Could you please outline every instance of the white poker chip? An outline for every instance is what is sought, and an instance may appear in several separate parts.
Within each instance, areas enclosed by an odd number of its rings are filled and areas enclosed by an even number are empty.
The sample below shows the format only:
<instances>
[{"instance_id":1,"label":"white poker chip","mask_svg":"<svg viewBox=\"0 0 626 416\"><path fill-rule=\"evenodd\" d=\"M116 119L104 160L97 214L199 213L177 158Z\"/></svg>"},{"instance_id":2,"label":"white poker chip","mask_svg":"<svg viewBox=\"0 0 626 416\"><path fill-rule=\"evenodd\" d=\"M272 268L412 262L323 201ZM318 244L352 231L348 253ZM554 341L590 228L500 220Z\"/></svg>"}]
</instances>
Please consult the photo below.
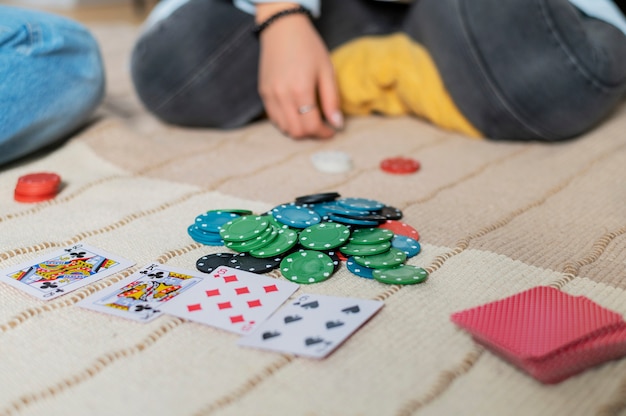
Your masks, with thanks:
<instances>
[{"instance_id":1,"label":"white poker chip","mask_svg":"<svg viewBox=\"0 0 626 416\"><path fill-rule=\"evenodd\" d=\"M311 156L311 160L316 169L322 172L331 173L341 173L350 171L352 168L352 159L350 155L344 152L338 151L323 151L315 153Z\"/></svg>"}]
</instances>

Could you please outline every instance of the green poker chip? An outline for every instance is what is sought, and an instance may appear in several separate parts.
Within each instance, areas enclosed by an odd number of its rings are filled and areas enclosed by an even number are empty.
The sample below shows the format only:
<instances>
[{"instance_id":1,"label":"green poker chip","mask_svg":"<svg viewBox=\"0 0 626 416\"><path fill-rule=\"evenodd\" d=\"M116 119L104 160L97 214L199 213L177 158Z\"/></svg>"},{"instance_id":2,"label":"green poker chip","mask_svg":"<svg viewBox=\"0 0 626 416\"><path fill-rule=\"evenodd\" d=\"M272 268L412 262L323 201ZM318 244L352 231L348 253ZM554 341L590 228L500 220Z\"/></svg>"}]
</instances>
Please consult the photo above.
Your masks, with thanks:
<instances>
[{"instance_id":1,"label":"green poker chip","mask_svg":"<svg viewBox=\"0 0 626 416\"><path fill-rule=\"evenodd\" d=\"M270 224L265 231L262 232L258 237L248 240L241 242L236 242L230 241L225 243L225 246L235 251L240 252L249 252L253 250L261 248L273 242L277 238L278 234L278 229Z\"/></svg>"},{"instance_id":2,"label":"green poker chip","mask_svg":"<svg viewBox=\"0 0 626 416\"><path fill-rule=\"evenodd\" d=\"M291 254L284 258L280 264L280 271L285 278L291 281L302 284L308 284L321 282L329 278L334 273L334 263L330 256L322 252L310 250L303 250Z\"/></svg>"},{"instance_id":3,"label":"green poker chip","mask_svg":"<svg viewBox=\"0 0 626 416\"><path fill-rule=\"evenodd\" d=\"M424 268L404 264L394 268L388 269L380 269L374 270L373 275L374 279L382 283L400 285L406 285L422 283L428 278L428 273Z\"/></svg>"},{"instance_id":4,"label":"green poker chip","mask_svg":"<svg viewBox=\"0 0 626 416\"><path fill-rule=\"evenodd\" d=\"M383 253L389 250L392 244L388 241L375 244L361 244L349 243L339 248L340 251L345 254L351 256L369 256Z\"/></svg>"},{"instance_id":5,"label":"green poker chip","mask_svg":"<svg viewBox=\"0 0 626 416\"><path fill-rule=\"evenodd\" d=\"M292 229L286 228L280 228L278 230L276 239L267 245L261 247L250 251L251 255L258 258L266 258L276 256L285 253L296 245L298 241L298 233Z\"/></svg>"},{"instance_id":6,"label":"green poker chip","mask_svg":"<svg viewBox=\"0 0 626 416\"><path fill-rule=\"evenodd\" d=\"M380 254L367 256L354 256L354 261L362 266L375 269L385 269L394 268L404 263L408 256L401 250L391 247L388 251Z\"/></svg>"},{"instance_id":7,"label":"green poker chip","mask_svg":"<svg viewBox=\"0 0 626 416\"><path fill-rule=\"evenodd\" d=\"M307 249L318 250L327 250L341 246L350 238L350 230L347 226L338 223L324 222L306 228L300 232L299 240L301 245Z\"/></svg>"},{"instance_id":8,"label":"green poker chip","mask_svg":"<svg viewBox=\"0 0 626 416\"><path fill-rule=\"evenodd\" d=\"M257 238L262 232L266 231L269 225L269 219L265 216L252 216L243 216L232 220L222 225L219 233L224 241L241 242Z\"/></svg>"},{"instance_id":9,"label":"green poker chip","mask_svg":"<svg viewBox=\"0 0 626 416\"><path fill-rule=\"evenodd\" d=\"M360 244L367 245L381 243L387 241L391 241L395 234L390 230L382 228L361 228L363 229L358 229L353 232L349 240L350 243L355 244Z\"/></svg>"},{"instance_id":10,"label":"green poker chip","mask_svg":"<svg viewBox=\"0 0 626 416\"><path fill-rule=\"evenodd\" d=\"M271 224L275 226L277 228L291 229L292 228L287 225L282 223L277 220L276 219L273 215L270 214L266 215L266 216Z\"/></svg>"}]
</instances>

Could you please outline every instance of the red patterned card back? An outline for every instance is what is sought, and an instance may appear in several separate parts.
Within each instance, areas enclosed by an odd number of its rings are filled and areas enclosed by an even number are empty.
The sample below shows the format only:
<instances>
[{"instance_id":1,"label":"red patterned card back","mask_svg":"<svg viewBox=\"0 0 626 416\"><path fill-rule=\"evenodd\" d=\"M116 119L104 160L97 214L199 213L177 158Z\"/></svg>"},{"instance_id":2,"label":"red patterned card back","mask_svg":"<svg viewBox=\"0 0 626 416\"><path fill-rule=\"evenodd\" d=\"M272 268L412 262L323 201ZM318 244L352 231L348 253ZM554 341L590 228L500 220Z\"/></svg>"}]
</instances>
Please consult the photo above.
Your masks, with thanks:
<instances>
[{"instance_id":1,"label":"red patterned card back","mask_svg":"<svg viewBox=\"0 0 626 416\"><path fill-rule=\"evenodd\" d=\"M477 339L488 346L492 346L507 355L513 355L519 360L540 359L574 344L585 340L619 325L623 322L622 315L602 307L584 296L573 296L548 286L539 286L504 299L453 314L451 320L469 332Z\"/></svg>"}]
</instances>

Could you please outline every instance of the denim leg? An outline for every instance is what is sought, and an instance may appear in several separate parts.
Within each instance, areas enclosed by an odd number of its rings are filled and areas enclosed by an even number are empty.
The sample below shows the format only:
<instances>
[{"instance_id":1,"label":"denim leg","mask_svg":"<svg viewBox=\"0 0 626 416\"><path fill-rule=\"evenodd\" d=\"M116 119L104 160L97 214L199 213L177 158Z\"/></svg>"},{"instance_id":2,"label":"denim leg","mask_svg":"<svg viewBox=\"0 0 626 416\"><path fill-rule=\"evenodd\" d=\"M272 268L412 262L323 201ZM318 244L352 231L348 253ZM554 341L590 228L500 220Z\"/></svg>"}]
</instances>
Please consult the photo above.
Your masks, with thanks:
<instances>
[{"instance_id":1,"label":"denim leg","mask_svg":"<svg viewBox=\"0 0 626 416\"><path fill-rule=\"evenodd\" d=\"M221 0L190 0L164 19L156 23L141 36L134 48L131 60L132 79L138 94L147 109L166 122L188 126L230 128L246 124L262 114L263 106L258 90L257 72L259 55L258 39L253 35L254 17L233 6L231 1Z\"/></svg>"},{"instance_id":2,"label":"denim leg","mask_svg":"<svg viewBox=\"0 0 626 416\"><path fill-rule=\"evenodd\" d=\"M86 29L73 21L53 15L0 5L0 165L38 150L66 136L86 122L102 99L104 91L104 75L98 44Z\"/></svg>"},{"instance_id":3,"label":"denim leg","mask_svg":"<svg viewBox=\"0 0 626 416\"><path fill-rule=\"evenodd\" d=\"M137 93L147 109L166 122L188 126L226 128L239 127L263 115L263 104L258 92L258 76L259 42L252 32L255 24L253 16L239 10L228 0L189 0L163 19L151 25L138 41L133 51L131 62L133 80ZM322 4L322 17L314 21L323 39L331 49L360 35L389 33L399 29L407 6L366 0L324 0Z\"/></svg>"},{"instance_id":4,"label":"denim leg","mask_svg":"<svg viewBox=\"0 0 626 416\"><path fill-rule=\"evenodd\" d=\"M626 36L611 25L583 15L566 0L429 0L420 0L413 5L405 24L405 30L410 36L424 44L430 52L453 99L464 115L487 136L496 139L525 139L558 140L574 137L590 129L606 118L623 98L626 90Z\"/></svg>"}]
</instances>

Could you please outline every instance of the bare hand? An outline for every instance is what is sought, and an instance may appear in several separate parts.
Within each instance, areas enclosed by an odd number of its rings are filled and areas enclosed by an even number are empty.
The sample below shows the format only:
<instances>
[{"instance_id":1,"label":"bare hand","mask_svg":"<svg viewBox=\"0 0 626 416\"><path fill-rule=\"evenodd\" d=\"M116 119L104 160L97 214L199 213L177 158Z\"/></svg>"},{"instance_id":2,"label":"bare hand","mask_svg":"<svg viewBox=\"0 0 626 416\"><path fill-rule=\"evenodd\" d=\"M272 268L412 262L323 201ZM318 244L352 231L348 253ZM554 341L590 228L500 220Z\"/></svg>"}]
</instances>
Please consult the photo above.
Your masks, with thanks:
<instances>
[{"instance_id":1,"label":"bare hand","mask_svg":"<svg viewBox=\"0 0 626 416\"><path fill-rule=\"evenodd\" d=\"M343 121L339 106L339 96L332 64L326 47L307 16L295 14L282 17L271 24L260 34L261 50L259 73L259 91L269 118L282 132L293 138L315 137L320 138L331 138L336 130L343 127ZM269 12L274 13L271 8L283 3L265 3L257 5L257 21L263 21ZM288 7L297 6L292 4Z\"/></svg>"}]
</instances>

